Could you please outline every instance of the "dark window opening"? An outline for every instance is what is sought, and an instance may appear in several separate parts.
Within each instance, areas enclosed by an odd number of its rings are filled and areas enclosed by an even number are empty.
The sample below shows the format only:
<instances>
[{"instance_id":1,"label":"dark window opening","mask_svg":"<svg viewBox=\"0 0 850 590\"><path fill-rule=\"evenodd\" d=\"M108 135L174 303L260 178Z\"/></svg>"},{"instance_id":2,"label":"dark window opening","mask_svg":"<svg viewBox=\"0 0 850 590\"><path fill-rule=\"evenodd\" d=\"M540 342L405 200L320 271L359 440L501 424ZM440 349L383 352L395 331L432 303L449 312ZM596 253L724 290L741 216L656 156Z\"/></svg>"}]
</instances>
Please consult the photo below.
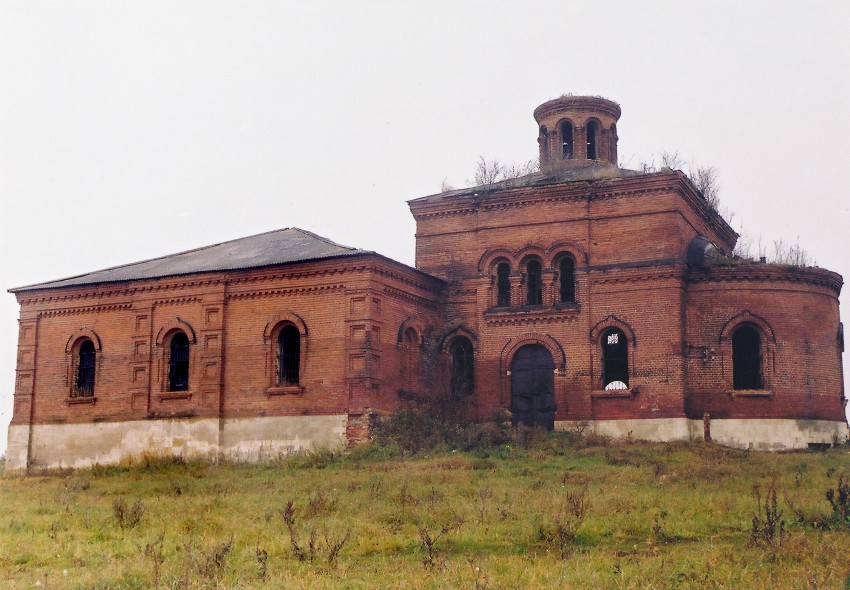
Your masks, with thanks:
<instances>
[{"instance_id":1,"label":"dark window opening","mask_svg":"<svg viewBox=\"0 0 850 590\"><path fill-rule=\"evenodd\" d=\"M548 130L544 125L540 127L539 141L544 153L548 150L549 141Z\"/></svg>"},{"instance_id":2,"label":"dark window opening","mask_svg":"<svg viewBox=\"0 0 850 590\"><path fill-rule=\"evenodd\" d=\"M187 391L189 387L189 340L186 334L182 332L178 332L172 338L170 344L168 388L169 391Z\"/></svg>"},{"instance_id":3,"label":"dark window opening","mask_svg":"<svg viewBox=\"0 0 850 590\"><path fill-rule=\"evenodd\" d=\"M79 346L77 371L75 387L75 395L82 397L88 397L93 396L94 392L95 376L96 354L94 343L90 340L86 340Z\"/></svg>"},{"instance_id":4,"label":"dark window opening","mask_svg":"<svg viewBox=\"0 0 850 590\"><path fill-rule=\"evenodd\" d=\"M751 326L744 325L737 328L733 334L732 339L733 373L733 388L736 390L763 389L761 369L761 339L756 329Z\"/></svg>"},{"instance_id":5,"label":"dark window opening","mask_svg":"<svg viewBox=\"0 0 850 590\"><path fill-rule=\"evenodd\" d=\"M573 155L573 126L568 120L561 123L560 129L562 150L562 157L565 159L570 159Z\"/></svg>"},{"instance_id":6,"label":"dark window opening","mask_svg":"<svg viewBox=\"0 0 850 590\"><path fill-rule=\"evenodd\" d=\"M286 325L281 330L278 336L278 343L277 384L282 386L299 384L300 359L300 334L297 328L292 325Z\"/></svg>"},{"instance_id":7,"label":"dark window opening","mask_svg":"<svg viewBox=\"0 0 850 590\"><path fill-rule=\"evenodd\" d=\"M407 328L404 333L403 337L402 364L402 381L407 392L417 390L419 378L419 338L415 329L411 328Z\"/></svg>"},{"instance_id":8,"label":"dark window opening","mask_svg":"<svg viewBox=\"0 0 850 590\"><path fill-rule=\"evenodd\" d=\"M533 260L528 263L526 268L527 274L527 305L538 305L542 304L542 267L539 261Z\"/></svg>"},{"instance_id":9,"label":"dark window opening","mask_svg":"<svg viewBox=\"0 0 850 590\"><path fill-rule=\"evenodd\" d=\"M506 263L500 263L497 268L497 306L502 307L510 306L510 266Z\"/></svg>"},{"instance_id":10,"label":"dark window opening","mask_svg":"<svg viewBox=\"0 0 850 590\"><path fill-rule=\"evenodd\" d=\"M566 303L575 302L575 261L571 256L566 255L560 260L559 271L560 293L560 301Z\"/></svg>"},{"instance_id":11,"label":"dark window opening","mask_svg":"<svg viewBox=\"0 0 850 590\"><path fill-rule=\"evenodd\" d=\"M456 396L464 396L471 395L474 391L474 357L472 343L464 337L460 337L455 339L450 348L451 360L451 393Z\"/></svg>"},{"instance_id":12,"label":"dark window opening","mask_svg":"<svg viewBox=\"0 0 850 590\"><path fill-rule=\"evenodd\" d=\"M598 144L598 131L599 127L597 121L589 121L586 128L587 136L587 159L598 159L597 142Z\"/></svg>"},{"instance_id":13,"label":"dark window opening","mask_svg":"<svg viewBox=\"0 0 850 590\"><path fill-rule=\"evenodd\" d=\"M622 330L614 328L603 333L601 341L602 353L602 385L604 389L624 389L628 387L629 380L628 357L628 343L625 335Z\"/></svg>"}]
</instances>

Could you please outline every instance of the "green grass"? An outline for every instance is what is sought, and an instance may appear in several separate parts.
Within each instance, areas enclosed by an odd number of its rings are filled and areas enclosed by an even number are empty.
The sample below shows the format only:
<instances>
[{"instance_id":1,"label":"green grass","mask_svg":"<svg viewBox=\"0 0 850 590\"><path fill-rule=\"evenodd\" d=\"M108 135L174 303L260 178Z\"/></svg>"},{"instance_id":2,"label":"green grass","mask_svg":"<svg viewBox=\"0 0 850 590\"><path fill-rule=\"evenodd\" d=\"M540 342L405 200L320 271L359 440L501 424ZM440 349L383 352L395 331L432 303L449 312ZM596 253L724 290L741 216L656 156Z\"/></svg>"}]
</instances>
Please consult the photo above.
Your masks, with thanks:
<instances>
[{"instance_id":1,"label":"green grass","mask_svg":"<svg viewBox=\"0 0 850 590\"><path fill-rule=\"evenodd\" d=\"M391 448L360 449L348 454L322 452L261 466L148 461L144 464L0 481L0 577L4 588L136 589L151 588L471 588L475 589L580 588L850 588L850 523L837 522L825 494L850 467L847 447L819 453L760 454L701 444L608 443L554 434L523 436L492 449L470 453L448 451L402 458ZM773 480L788 534L771 546L751 543L752 518L759 510L753 488L759 486L763 496ZM567 495L586 489L589 507L584 518L574 521L566 552L540 534L567 522ZM283 513L291 500L293 511L292 530L304 561L298 559ZM137 502L143 509L137 523L129 513ZM123 506L123 517L116 516L116 506ZM347 537L336 555L332 549Z\"/></svg>"}]
</instances>

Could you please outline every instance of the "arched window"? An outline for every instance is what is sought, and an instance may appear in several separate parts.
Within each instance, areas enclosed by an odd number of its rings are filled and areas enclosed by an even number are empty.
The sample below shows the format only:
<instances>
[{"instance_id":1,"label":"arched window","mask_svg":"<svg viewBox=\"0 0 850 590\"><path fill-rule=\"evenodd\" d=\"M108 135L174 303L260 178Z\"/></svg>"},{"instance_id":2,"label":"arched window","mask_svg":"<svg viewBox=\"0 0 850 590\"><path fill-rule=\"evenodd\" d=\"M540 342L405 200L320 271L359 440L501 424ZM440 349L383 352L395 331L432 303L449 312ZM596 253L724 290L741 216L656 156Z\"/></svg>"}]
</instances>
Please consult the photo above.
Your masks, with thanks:
<instances>
[{"instance_id":1,"label":"arched window","mask_svg":"<svg viewBox=\"0 0 850 590\"><path fill-rule=\"evenodd\" d=\"M562 157L565 159L569 159L573 157L574 150L573 149L573 126L571 122L567 121L563 121L560 126L560 131L562 151Z\"/></svg>"},{"instance_id":2,"label":"arched window","mask_svg":"<svg viewBox=\"0 0 850 590\"><path fill-rule=\"evenodd\" d=\"M178 331L172 337L169 346L169 356L168 391L187 391L189 388L189 358L190 346L188 337L183 331Z\"/></svg>"},{"instance_id":3,"label":"arched window","mask_svg":"<svg viewBox=\"0 0 850 590\"><path fill-rule=\"evenodd\" d=\"M451 363L451 380L450 387L452 395L459 396L471 395L474 391L474 358L473 347L470 341L464 337L459 337L454 339L450 347Z\"/></svg>"},{"instance_id":4,"label":"arched window","mask_svg":"<svg viewBox=\"0 0 850 590\"><path fill-rule=\"evenodd\" d=\"M527 305L538 305L542 304L542 267L540 262L536 260L530 260L526 266L527 282Z\"/></svg>"},{"instance_id":5,"label":"arched window","mask_svg":"<svg viewBox=\"0 0 850 590\"><path fill-rule=\"evenodd\" d=\"M597 151L598 140L599 124L594 120L589 120L586 126L587 152L587 159L598 159L598 149Z\"/></svg>"},{"instance_id":6,"label":"arched window","mask_svg":"<svg viewBox=\"0 0 850 590\"><path fill-rule=\"evenodd\" d=\"M575 302L575 260L571 255L567 254L560 259L559 266L559 300L563 303L570 303Z\"/></svg>"},{"instance_id":7,"label":"arched window","mask_svg":"<svg viewBox=\"0 0 850 590\"><path fill-rule=\"evenodd\" d=\"M277 385L281 386L294 385L299 385L300 355L301 334L295 326L291 324L287 324L280 331L278 335L277 360Z\"/></svg>"},{"instance_id":8,"label":"arched window","mask_svg":"<svg viewBox=\"0 0 850 590\"><path fill-rule=\"evenodd\" d=\"M510 288L510 264L502 262L497 267L497 307L507 307L511 305Z\"/></svg>"},{"instance_id":9,"label":"arched window","mask_svg":"<svg viewBox=\"0 0 850 590\"><path fill-rule=\"evenodd\" d=\"M78 349L76 378L74 392L77 397L89 397L94 396L96 357L96 352L94 343L90 339L86 339L81 342Z\"/></svg>"},{"instance_id":10,"label":"arched window","mask_svg":"<svg viewBox=\"0 0 850 590\"><path fill-rule=\"evenodd\" d=\"M601 336L602 364L602 388L611 390L628 388L629 380L628 357L628 343L624 332L617 328L612 328L603 332Z\"/></svg>"},{"instance_id":11,"label":"arched window","mask_svg":"<svg viewBox=\"0 0 850 590\"><path fill-rule=\"evenodd\" d=\"M540 153L547 153L549 144L549 137L548 130L545 126L541 126L539 130L539 139L538 139L542 152Z\"/></svg>"},{"instance_id":12,"label":"arched window","mask_svg":"<svg viewBox=\"0 0 850 590\"><path fill-rule=\"evenodd\" d=\"M414 328L409 327L403 332L401 365L402 373L402 382L406 391L416 391L419 383L419 336Z\"/></svg>"},{"instance_id":13,"label":"arched window","mask_svg":"<svg viewBox=\"0 0 850 590\"><path fill-rule=\"evenodd\" d=\"M761 339L757 330L751 325L744 324L736 328L732 336L733 386L735 390L763 389L761 353Z\"/></svg>"}]
</instances>

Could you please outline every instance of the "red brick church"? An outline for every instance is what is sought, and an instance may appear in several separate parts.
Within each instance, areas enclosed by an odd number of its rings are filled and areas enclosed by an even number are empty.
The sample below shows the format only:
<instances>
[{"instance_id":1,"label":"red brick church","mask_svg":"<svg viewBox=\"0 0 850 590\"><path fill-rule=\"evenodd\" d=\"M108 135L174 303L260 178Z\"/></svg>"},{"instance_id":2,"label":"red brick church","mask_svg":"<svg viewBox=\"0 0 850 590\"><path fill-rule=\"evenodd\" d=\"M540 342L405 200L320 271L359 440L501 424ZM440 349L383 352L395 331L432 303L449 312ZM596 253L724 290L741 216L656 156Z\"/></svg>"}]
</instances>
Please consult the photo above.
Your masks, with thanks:
<instances>
[{"instance_id":1,"label":"red brick church","mask_svg":"<svg viewBox=\"0 0 850 590\"><path fill-rule=\"evenodd\" d=\"M521 178L423 197L408 202L417 225L415 269L373 252L343 246L304 230L289 228L66 279L12 289L21 307L13 419L9 431L6 472L127 462L148 453L259 461L297 450L346 444L363 437L370 415L391 413L412 397L449 395L464 399L472 417L507 409L516 423L654 440L711 439L734 447L775 450L831 443L848 438L842 368L843 335L838 299L843 277L827 270L742 260L731 255L738 236L680 171L643 173L617 168L619 105L603 98L566 96L541 104L535 111L541 171Z\"/></svg>"}]
</instances>

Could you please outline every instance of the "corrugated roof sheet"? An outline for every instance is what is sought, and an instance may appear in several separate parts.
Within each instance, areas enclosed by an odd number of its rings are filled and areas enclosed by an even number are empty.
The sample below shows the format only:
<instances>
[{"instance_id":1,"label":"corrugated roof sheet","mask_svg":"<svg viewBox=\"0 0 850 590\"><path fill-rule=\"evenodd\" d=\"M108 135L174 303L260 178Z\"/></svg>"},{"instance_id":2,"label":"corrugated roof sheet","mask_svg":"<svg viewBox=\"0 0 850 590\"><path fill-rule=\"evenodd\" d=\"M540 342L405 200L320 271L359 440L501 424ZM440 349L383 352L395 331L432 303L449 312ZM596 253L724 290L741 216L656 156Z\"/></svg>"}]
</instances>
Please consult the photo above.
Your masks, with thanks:
<instances>
[{"instance_id":1,"label":"corrugated roof sheet","mask_svg":"<svg viewBox=\"0 0 850 590\"><path fill-rule=\"evenodd\" d=\"M308 231L297 228L285 228L166 256L97 271L69 278L10 289L12 293L21 291L157 278L180 275L261 267L311 260L361 254L372 252L338 244Z\"/></svg>"}]
</instances>

